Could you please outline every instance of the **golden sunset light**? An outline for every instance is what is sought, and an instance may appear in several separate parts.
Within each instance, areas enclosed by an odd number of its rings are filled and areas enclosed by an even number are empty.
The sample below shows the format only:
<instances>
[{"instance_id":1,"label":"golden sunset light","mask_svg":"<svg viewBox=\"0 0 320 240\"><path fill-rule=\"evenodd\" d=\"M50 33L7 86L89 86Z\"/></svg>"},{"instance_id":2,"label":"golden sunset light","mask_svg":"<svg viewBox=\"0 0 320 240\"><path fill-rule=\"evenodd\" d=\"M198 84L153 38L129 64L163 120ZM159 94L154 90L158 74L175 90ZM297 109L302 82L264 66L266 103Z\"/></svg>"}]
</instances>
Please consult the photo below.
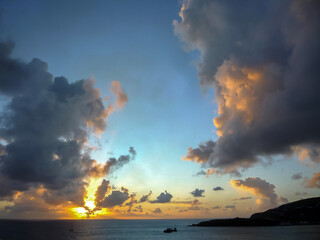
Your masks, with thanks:
<instances>
[{"instance_id":1,"label":"golden sunset light","mask_svg":"<svg viewBox=\"0 0 320 240\"><path fill-rule=\"evenodd\" d=\"M263 239L294 239L314 240L320 236L320 67L320 0L314 0L106 0L54 0L0 0L0 240L142 239L151 240L163 239L165 235L177 239Z\"/></svg>"}]
</instances>

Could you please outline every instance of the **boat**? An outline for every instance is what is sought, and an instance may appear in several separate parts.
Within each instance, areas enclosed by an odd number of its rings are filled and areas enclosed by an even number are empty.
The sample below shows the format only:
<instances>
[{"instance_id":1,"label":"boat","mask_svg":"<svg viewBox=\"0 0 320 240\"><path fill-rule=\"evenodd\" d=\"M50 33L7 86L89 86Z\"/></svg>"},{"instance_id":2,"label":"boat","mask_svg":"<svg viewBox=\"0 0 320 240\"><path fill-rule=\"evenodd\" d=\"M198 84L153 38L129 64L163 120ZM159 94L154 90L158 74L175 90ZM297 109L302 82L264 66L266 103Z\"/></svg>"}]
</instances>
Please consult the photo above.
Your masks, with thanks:
<instances>
[{"instance_id":1,"label":"boat","mask_svg":"<svg viewBox=\"0 0 320 240\"><path fill-rule=\"evenodd\" d=\"M164 229L164 233L169 233L173 232L172 228L167 228L165 231Z\"/></svg>"},{"instance_id":2,"label":"boat","mask_svg":"<svg viewBox=\"0 0 320 240\"><path fill-rule=\"evenodd\" d=\"M177 228L175 226L173 230L171 231L176 232L177 232Z\"/></svg>"}]
</instances>

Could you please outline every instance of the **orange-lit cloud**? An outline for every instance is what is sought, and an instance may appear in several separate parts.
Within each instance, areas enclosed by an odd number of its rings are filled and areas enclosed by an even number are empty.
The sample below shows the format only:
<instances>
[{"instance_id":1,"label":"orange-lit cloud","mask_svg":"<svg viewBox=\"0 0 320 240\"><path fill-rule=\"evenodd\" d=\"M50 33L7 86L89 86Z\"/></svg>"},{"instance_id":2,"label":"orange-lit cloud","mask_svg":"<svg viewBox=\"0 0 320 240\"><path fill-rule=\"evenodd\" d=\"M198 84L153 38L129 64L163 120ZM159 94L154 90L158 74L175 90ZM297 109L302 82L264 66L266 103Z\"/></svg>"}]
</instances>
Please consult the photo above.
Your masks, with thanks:
<instances>
[{"instance_id":1,"label":"orange-lit cloud","mask_svg":"<svg viewBox=\"0 0 320 240\"><path fill-rule=\"evenodd\" d=\"M218 111L219 116L214 118L213 122L217 130L217 135L221 137L226 134L232 135L238 129L234 129L235 126L230 124L230 122L235 121L241 122L243 128L247 128L256 117L262 102L269 93L280 87L277 85L278 73L273 69L277 66L269 65L256 66L250 68L241 66L238 62L232 59L224 62L219 68L215 77L220 91L217 91ZM269 80L271 77L272 81Z\"/></svg>"},{"instance_id":2,"label":"orange-lit cloud","mask_svg":"<svg viewBox=\"0 0 320 240\"><path fill-rule=\"evenodd\" d=\"M128 99L127 95L122 88L119 81L112 81L112 86L110 90L116 97L114 105L110 105L112 106L112 110L114 111L123 109L126 105L128 101Z\"/></svg>"},{"instance_id":3,"label":"orange-lit cloud","mask_svg":"<svg viewBox=\"0 0 320 240\"><path fill-rule=\"evenodd\" d=\"M213 141L209 141L203 144L199 144L199 147L197 148L192 148L190 147L186 156L181 158L184 160L187 161L194 161L197 163L203 163L201 164L208 162L208 160L213 152L213 147L214 149L215 144Z\"/></svg>"},{"instance_id":4,"label":"orange-lit cloud","mask_svg":"<svg viewBox=\"0 0 320 240\"><path fill-rule=\"evenodd\" d=\"M211 169L207 169L206 173L206 177L210 177L209 176L214 174L215 172L215 171L212 167Z\"/></svg>"},{"instance_id":5,"label":"orange-lit cloud","mask_svg":"<svg viewBox=\"0 0 320 240\"><path fill-rule=\"evenodd\" d=\"M247 178L244 180L231 180L230 183L234 188L243 190L248 192L252 194L257 197L256 203L262 207L263 209L277 206L280 199L277 195L274 190L275 186L262 179L257 177L255 178L249 177L251 178Z\"/></svg>"},{"instance_id":6,"label":"orange-lit cloud","mask_svg":"<svg viewBox=\"0 0 320 240\"><path fill-rule=\"evenodd\" d=\"M311 179L306 179L305 182L307 188L320 188L320 170L319 172L313 173L313 175Z\"/></svg>"},{"instance_id":7,"label":"orange-lit cloud","mask_svg":"<svg viewBox=\"0 0 320 240\"><path fill-rule=\"evenodd\" d=\"M213 120L218 140L200 144L199 147L189 148L184 160L194 161L223 174L230 173L239 175L240 171L250 167L270 156L280 154L287 155L297 153L294 148L304 147L297 151L301 159L309 158L315 162L319 162L320 157L318 122L320 122L320 100L318 92L314 90L319 88L319 68L314 64L320 61L318 43L320 39L320 16L318 12L319 6L316 1L302 1L268 2L266 7L265 2L257 1L252 1L250 6L254 11L244 8L241 2L231 3L227 1L209 0L200 1L194 0L185 0L180 12L181 21L174 21L175 33L185 45L185 49L200 51L200 57L197 67L200 83L203 88L214 88L218 111Z\"/></svg>"}]
</instances>

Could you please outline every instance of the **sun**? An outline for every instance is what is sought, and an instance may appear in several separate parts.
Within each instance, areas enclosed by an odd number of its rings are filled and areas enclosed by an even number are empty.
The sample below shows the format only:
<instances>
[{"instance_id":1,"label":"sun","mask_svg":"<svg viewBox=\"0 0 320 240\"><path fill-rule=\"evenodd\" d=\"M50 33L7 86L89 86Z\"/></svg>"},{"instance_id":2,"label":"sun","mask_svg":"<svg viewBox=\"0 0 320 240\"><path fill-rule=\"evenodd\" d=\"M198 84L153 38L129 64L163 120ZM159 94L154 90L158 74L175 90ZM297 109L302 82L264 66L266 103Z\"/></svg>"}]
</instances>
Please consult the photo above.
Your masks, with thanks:
<instances>
[{"instance_id":1,"label":"sun","mask_svg":"<svg viewBox=\"0 0 320 240\"><path fill-rule=\"evenodd\" d=\"M76 207L78 208L73 208L71 209L76 218L83 218L87 217L87 212L88 212L85 208L81 207Z\"/></svg>"},{"instance_id":2,"label":"sun","mask_svg":"<svg viewBox=\"0 0 320 240\"><path fill-rule=\"evenodd\" d=\"M86 207L80 207L72 208L71 210L76 218L86 218L90 216L91 217L102 215L104 215L108 213L106 209L96 209L96 193L99 186L100 186L103 179L101 178L90 178L88 179L87 180L88 184L86 187L86 194L84 200L84 206Z\"/></svg>"},{"instance_id":3,"label":"sun","mask_svg":"<svg viewBox=\"0 0 320 240\"><path fill-rule=\"evenodd\" d=\"M94 201L86 201L85 204L85 206L89 208L91 210L95 209L96 205L95 205Z\"/></svg>"}]
</instances>

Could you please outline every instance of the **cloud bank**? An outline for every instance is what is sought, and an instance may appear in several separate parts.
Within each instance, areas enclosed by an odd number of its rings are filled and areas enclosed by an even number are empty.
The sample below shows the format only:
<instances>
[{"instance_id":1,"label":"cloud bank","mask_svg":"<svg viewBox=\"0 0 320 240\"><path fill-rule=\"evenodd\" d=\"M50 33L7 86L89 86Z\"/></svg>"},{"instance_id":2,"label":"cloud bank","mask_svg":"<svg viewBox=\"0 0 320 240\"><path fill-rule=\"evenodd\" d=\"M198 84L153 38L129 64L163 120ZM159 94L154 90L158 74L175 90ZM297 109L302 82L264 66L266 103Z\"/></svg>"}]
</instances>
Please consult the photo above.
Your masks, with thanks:
<instances>
[{"instance_id":1,"label":"cloud bank","mask_svg":"<svg viewBox=\"0 0 320 240\"><path fill-rule=\"evenodd\" d=\"M318 92L320 88L319 75L320 50L318 46L320 39L320 2L315 0L305 1L294 0L274 1L270 0L262 1L251 0L234 2L230 1L205 0L201 1L193 0L184 0L180 14L182 21L174 21L174 33L183 41L185 50L198 50L201 55L197 68L201 85L205 88L212 86L215 90L215 97L218 104L218 116L213 119L219 138L215 142L211 140L194 148L189 148L184 160L190 160L216 169L218 173L233 173L238 174L239 170L248 168L261 161L261 157L277 154L288 154L297 153L316 162L320 161L319 154L320 132L320 96Z\"/></svg>"}]
</instances>

